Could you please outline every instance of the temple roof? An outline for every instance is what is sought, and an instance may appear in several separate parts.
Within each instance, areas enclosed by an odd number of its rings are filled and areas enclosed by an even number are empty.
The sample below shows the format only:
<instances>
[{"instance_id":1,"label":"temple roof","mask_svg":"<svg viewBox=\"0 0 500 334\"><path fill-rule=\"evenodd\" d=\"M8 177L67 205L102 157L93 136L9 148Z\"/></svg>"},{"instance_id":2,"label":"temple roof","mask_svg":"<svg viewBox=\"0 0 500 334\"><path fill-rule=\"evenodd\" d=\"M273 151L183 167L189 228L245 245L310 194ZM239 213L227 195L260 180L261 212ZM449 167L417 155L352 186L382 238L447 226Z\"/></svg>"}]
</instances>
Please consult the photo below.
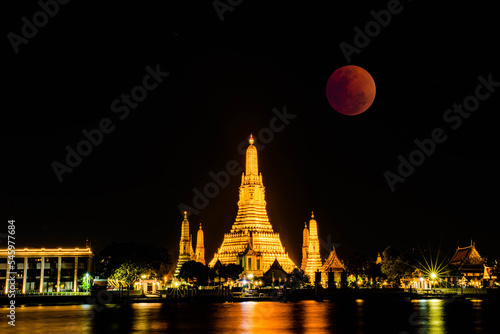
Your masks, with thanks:
<instances>
[{"instance_id":1,"label":"temple roof","mask_svg":"<svg viewBox=\"0 0 500 334\"><path fill-rule=\"evenodd\" d=\"M460 267L464 265L483 265L484 261L475 248L474 242L469 246L460 248L459 246L450 262L452 264Z\"/></svg>"},{"instance_id":2,"label":"temple roof","mask_svg":"<svg viewBox=\"0 0 500 334\"><path fill-rule=\"evenodd\" d=\"M286 272L279 263L277 259L276 258L270 267L264 274L264 276L270 275L269 274L273 271L281 271L286 274Z\"/></svg>"},{"instance_id":3,"label":"temple roof","mask_svg":"<svg viewBox=\"0 0 500 334\"><path fill-rule=\"evenodd\" d=\"M220 269L222 266L222 262L221 264L220 260L217 259L217 260L214 266L212 267L215 269Z\"/></svg>"},{"instance_id":4,"label":"temple roof","mask_svg":"<svg viewBox=\"0 0 500 334\"><path fill-rule=\"evenodd\" d=\"M344 269L344 266L342 262L338 257L335 250L335 246L333 248L325 262L322 268L322 271L327 272L331 269L334 271Z\"/></svg>"}]
</instances>

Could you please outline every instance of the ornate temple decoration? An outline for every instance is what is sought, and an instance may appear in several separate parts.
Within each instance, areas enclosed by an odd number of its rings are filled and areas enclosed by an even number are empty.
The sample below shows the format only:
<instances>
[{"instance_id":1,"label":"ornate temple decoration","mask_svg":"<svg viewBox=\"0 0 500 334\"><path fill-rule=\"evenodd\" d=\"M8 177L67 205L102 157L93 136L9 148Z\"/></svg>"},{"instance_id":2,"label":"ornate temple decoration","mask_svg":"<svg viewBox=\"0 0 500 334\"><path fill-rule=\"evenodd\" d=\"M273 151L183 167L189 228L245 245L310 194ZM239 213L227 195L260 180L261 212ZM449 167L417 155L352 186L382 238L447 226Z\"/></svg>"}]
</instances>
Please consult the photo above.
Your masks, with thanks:
<instances>
[{"instance_id":1,"label":"ornate temple decoration","mask_svg":"<svg viewBox=\"0 0 500 334\"><path fill-rule=\"evenodd\" d=\"M197 241L196 250L195 261L199 262L205 265L205 255L204 238L204 234L203 232L201 222L197 234Z\"/></svg>"},{"instance_id":2,"label":"ornate temple decoration","mask_svg":"<svg viewBox=\"0 0 500 334\"><path fill-rule=\"evenodd\" d=\"M189 222L187 218L187 213L188 212L184 211L184 219L181 225L181 236L179 246L179 256L176 267L175 272L175 276L178 277L182 266L184 263L191 260L192 251L192 247L189 234Z\"/></svg>"},{"instance_id":3,"label":"ornate temple decoration","mask_svg":"<svg viewBox=\"0 0 500 334\"><path fill-rule=\"evenodd\" d=\"M307 223L305 221L304 225L305 224L303 231L303 239L302 254L302 258L301 269L304 273L307 265L307 261L309 248L309 231L307 227Z\"/></svg>"},{"instance_id":4,"label":"ornate temple decoration","mask_svg":"<svg viewBox=\"0 0 500 334\"><path fill-rule=\"evenodd\" d=\"M311 217L309 224L309 235L308 239L309 241L307 258L307 262L305 270L305 273L310 279L314 277L314 272L321 269L322 265L322 262L320 254L320 247L318 235L317 223L312 212Z\"/></svg>"},{"instance_id":5,"label":"ornate temple decoration","mask_svg":"<svg viewBox=\"0 0 500 334\"><path fill-rule=\"evenodd\" d=\"M475 247L475 242L471 241L470 246L462 247L458 247L453 257L450 262L450 264L456 266L462 273L467 279L472 280L479 281L483 278L485 271L486 266L486 262L479 254Z\"/></svg>"},{"instance_id":6,"label":"ornate temple decoration","mask_svg":"<svg viewBox=\"0 0 500 334\"><path fill-rule=\"evenodd\" d=\"M335 272L339 272L343 271L345 267L344 266L343 262L339 259L336 253L335 247L333 247L328 257L325 261L320 271L325 272L331 272L331 271Z\"/></svg>"},{"instance_id":7,"label":"ornate temple decoration","mask_svg":"<svg viewBox=\"0 0 500 334\"><path fill-rule=\"evenodd\" d=\"M218 260L223 264L235 263L242 265L246 273L252 273L256 275L261 275L270 268L276 259L285 271L291 272L296 266L285 251L280 239L279 233L275 233L267 215L265 196L265 189L262 179L262 175L258 170L258 158L253 136L251 134L246 154L246 168L242 176L241 185L239 189L238 213L229 233L225 233L223 241L208 266L213 267Z\"/></svg>"},{"instance_id":8,"label":"ornate temple decoration","mask_svg":"<svg viewBox=\"0 0 500 334\"><path fill-rule=\"evenodd\" d=\"M187 218L187 213L188 212L184 211L184 218L181 224L181 236L179 246L179 255L176 267L174 276L177 277L179 276L180 270L183 264L188 261L196 261L205 264L205 260L204 237L203 232L201 226L201 222L197 236L197 240L196 253L193 249L192 243L193 239L191 234L189 232L189 222Z\"/></svg>"}]
</instances>

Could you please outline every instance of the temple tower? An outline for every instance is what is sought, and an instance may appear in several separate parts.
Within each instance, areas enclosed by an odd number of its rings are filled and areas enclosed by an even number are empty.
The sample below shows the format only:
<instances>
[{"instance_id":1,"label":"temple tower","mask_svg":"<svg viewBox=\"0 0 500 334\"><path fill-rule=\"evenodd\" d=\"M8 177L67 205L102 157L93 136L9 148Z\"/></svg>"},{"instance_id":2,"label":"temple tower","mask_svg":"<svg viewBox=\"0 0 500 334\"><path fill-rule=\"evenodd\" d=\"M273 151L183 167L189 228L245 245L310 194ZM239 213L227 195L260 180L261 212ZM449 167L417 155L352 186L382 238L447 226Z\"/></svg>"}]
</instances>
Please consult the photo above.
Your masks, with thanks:
<instances>
[{"instance_id":1,"label":"temple tower","mask_svg":"<svg viewBox=\"0 0 500 334\"><path fill-rule=\"evenodd\" d=\"M254 137L250 135L246 156L245 172L242 174L241 185L239 189L238 212L235 220L229 233L226 233L221 246L214 255L208 266L213 267L218 260L222 264L234 263L242 265L246 274L261 275L270 268L276 259L285 271L290 272L296 267L282 246L279 234L275 233L267 215L265 196L265 188L258 167L257 149L254 145Z\"/></svg>"},{"instance_id":2,"label":"temple tower","mask_svg":"<svg viewBox=\"0 0 500 334\"><path fill-rule=\"evenodd\" d=\"M196 256L195 261L199 262L205 265L205 256L204 237L204 233L202 229L201 222L197 234L196 254Z\"/></svg>"},{"instance_id":3,"label":"temple tower","mask_svg":"<svg viewBox=\"0 0 500 334\"><path fill-rule=\"evenodd\" d=\"M192 248L191 241L189 235L189 222L187 218L187 213L188 212L184 211L184 219L181 225L181 235L179 247L179 256L175 272L175 277L178 277L181 268L184 263L191 260L192 254Z\"/></svg>"},{"instance_id":4,"label":"temple tower","mask_svg":"<svg viewBox=\"0 0 500 334\"><path fill-rule=\"evenodd\" d=\"M303 231L303 237L302 256L301 269L304 273L306 270L307 263L309 244L309 231L307 227L307 223L305 221L304 225L305 224Z\"/></svg>"},{"instance_id":5,"label":"temple tower","mask_svg":"<svg viewBox=\"0 0 500 334\"><path fill-rule=\"evenodd\" d=\"M309 223L309 243L307 259L307 263L305 272L309 279L314 279L314 272L322 268L322 263L320 255L319 241L318 234L317 223L314 217L313 211L311 213L311 219Z\"/></svg>"},{"instance_id":6,"label":"temple tower","mask_svg":"<svg viewBox=\"0 0 500 334\"><path fill-rule=\"evenodd\" d=\"M190 259L191 261L195 261L196 257L196 254L193 249L193 241L192 234L190 234L189 241L190 250L189 251L190 255Z\"/></svg>"}]
</instances>

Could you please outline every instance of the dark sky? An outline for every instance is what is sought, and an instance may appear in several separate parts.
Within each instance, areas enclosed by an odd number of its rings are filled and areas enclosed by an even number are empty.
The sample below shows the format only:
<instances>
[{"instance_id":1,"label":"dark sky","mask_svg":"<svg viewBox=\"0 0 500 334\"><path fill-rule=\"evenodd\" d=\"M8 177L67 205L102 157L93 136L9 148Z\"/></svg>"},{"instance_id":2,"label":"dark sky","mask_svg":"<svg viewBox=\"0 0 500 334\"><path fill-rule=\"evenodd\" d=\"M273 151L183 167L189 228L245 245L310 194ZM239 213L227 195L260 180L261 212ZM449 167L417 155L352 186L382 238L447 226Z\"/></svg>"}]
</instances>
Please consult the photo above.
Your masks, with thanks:
<instances>
[{"instance_id":1,"label":"dark sky","mask_svg":"<svg viewBox=\"0 0 500 334\"><path fill-rule=\"evenodd\" d=\"M341 257L355 251L374 257L388 245L401 247L432 246L452 254L458 243L464 247L473 238L480 254L489 258L498 257L498 192L499 186L498 113L500 86L456 129L443 119L446 110L475 94L479 75L500 82L497 9L473 2L444 5L402 0L397 14L348 63L339 46L343 42L354 45L355 27L362 29L374 19L370 12L383 10L394 1L348 2L327 2L245 1L224 14L222 22L210 1L175 1L171 5L139 2L107 4L74 1L64 5L15 53L8 33L22 35L23 17L32 22L41 5L34 2L21 4L9 3L3 13L4 31L2 151L4 155L1 210L5 219L16 219L18 247L83 246L88 236L97 252L112 241L149 242L167 247L177 257L181 217L179 203L193 207L194 187L201 191L211 180L210 173L222 172L231 159L244 166L244 156L238 152L238 145L268 126L275 115L272 109L296 115L259 153L259 165L265 184L270 221L295 263L300 264L302 227L314 209L321 238L336 243ZM348 64L361 66L372 74L378 91L372 108L358 116L343 116L331 108L325 96L326 81L334 70ZM240 173L197 214L190 212L191 232L195 234L200 220L204 225L207 262L211 258L236 217ZM413 140L429 139L434 128L442 128L448 138L392 192L383 176L385 171L397 172L399 154L406 158L417 148ZM102 119L110 119L115 130L103 136L102 142L59 182L51 165L54 161L65 163L67 144L74 149L85 137L81 131L98 128ZM126 115L112 110L111 103L142 83L148 67L170 74Z\"/></svg>"}]
</instances>

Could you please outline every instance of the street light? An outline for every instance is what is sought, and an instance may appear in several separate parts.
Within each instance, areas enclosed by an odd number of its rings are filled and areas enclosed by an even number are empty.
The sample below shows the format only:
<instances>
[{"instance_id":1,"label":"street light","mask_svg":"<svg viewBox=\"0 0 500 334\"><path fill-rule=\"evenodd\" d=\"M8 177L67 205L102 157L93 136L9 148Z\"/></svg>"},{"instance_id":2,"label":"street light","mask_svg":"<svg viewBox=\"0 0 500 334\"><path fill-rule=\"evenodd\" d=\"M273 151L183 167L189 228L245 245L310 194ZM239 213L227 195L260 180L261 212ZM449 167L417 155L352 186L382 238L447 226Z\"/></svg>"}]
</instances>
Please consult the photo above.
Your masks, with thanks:
<instances>
[{"instance_id":1,"label":"street light","mask_svg":"<svg viewBox=\"0 0 500 334\"><path fill-rule=\"evenodd\" d=\"M248 275L248 280L249 278L248 284L249 282L249 288L252 289L254 275L251 273L249 274Z\"/></svg>"},{"instance_id":2,"label":"street light","mask_svg":"<svg viewBox=\"0 0 500 334\"><path fill-rule=\"evenodd\" d=\"M432 287L432 282L437 276L435 272L433 272L430 274L431 280L432 278L431 283L431 289Z\"/></svg>"},{"instance_id":3,"label":"street light","mask_svg":"<svg viewBox=\"0 0 500 334\"><path fill-rule=\"evenodd\" d=\"M86 291L88 294L89 280L89 273L86 273L86 290L88 291Z\"/></svg>"}]
</instances>

